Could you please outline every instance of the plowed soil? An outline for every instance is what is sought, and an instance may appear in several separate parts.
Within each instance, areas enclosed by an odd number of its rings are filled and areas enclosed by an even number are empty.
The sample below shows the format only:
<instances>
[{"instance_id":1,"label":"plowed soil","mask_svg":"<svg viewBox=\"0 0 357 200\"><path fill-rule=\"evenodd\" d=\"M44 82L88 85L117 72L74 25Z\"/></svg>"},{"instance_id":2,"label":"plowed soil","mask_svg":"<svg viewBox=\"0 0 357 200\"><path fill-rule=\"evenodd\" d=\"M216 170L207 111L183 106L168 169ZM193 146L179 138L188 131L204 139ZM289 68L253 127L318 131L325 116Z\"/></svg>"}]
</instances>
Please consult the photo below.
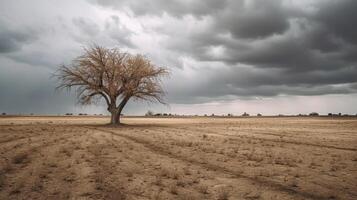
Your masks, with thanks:
<instances>
[{"instance_id":1,"label":"plowed soil","mask_svg":"<svg viewBox=\"0 0 357 200\"><path fill-rule=\"evenodd\" d=\"M252 118L123 118L125 125L118 127L106 125L108 118L102 117L0 117L0 199L351 199L357 199L357 118L302 117Z\"/></svg>"}]
</instances>

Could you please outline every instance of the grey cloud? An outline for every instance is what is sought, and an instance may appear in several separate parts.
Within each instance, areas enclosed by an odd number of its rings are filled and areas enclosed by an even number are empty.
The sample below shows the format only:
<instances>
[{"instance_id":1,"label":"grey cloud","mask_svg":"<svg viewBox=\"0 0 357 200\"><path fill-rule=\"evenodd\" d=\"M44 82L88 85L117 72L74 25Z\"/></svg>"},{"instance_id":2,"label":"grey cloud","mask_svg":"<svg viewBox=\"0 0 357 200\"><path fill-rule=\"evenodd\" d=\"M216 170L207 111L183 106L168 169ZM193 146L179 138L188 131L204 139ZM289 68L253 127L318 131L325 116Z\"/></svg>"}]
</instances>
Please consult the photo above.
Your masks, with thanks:
<instances>
[{"instance_id":1,"label":"grey cloud","mask_svg":"<svg viewBox=\"0 0 357 200\"><path fill-rule=\"evenodd\" d=\"M203 84L193 83L192 92L182 91L180 99L186 99L193 96L207 96L216 97L224 95L276 95L280 93L301 95L347 93L356 92L352 86L357 80L357 47L354 43L355 27L351 26L350 22L357 19L353 11L357 2L349 0L342 1L326 1L315 4L317 12L313 13L304 12L304 8L283 7L280 1L267 1L267 7L263 2L254 10L243 8L243 12L239 12L243 6L242 2L236 1L236 4L230 4L220 12L209 15L215 23L204 32L194 32L188 35L178 32L178 39L168 43L167 47L174 51L178 51L182 54L202 62L224 62L230 69L226 74L223 69L217 70L212 77L207 75L207 71L199 70L203 75L212 82ZM214 56L209 53L212 48L223 48L223 54ZM164 27L157 30L161 33L167 31L170 36L172 28ZM244 64L249 66L246 71L236 67L237 65ZM335 84L346 84L343 88L331 86ZM228 89L228 85L239 90ZM247 76L240 76L243 72ZM181 97L186 93L187 97ZM274 25L270 28L266 26ZM281 26L273 27L280 24Z\"/></svg>"},{"instance_id":2,"label":"grey cloud","mask_svg":"<svg viewBox=\"0 0 357 200\"><path fill-rule=\"evenodd\" d=\"M288 24L289 16L287 10L283 9L281 0L277 0L259 1L255 0L256 1L235 1L231 1L229 6L221 12L215 17L217 26L218 29L225 30L229 32L236 38L260 38L269 36L273 34L280 34L286 31L289 27L289 22Z\"/></svg>"},{"instance_id":3,"label":"grey cloud","mask_svg":"<svg viewBox=\"0 0 357 200\"><path fill-rule=\"evenodd\" d=\"M188 14L199 16L208 15L217 11L224 8L227 4L228 0L190 0L186 1L176 0L169 1L163 0L153 0L155 1L149 0L136 1L128 0L118 0L120 1L112 0L90 0L88 1L96 4L117 9L123 9L123 7L128 7L137 15L162 15L163 13L167 13L174 16L181 17Z\"/></svg>"},{"instance_id":4,"label":"grey cloud","mask_svg":"<svg viewBox=\"0 0 357 200\"><path fill-rule=\"evenodd\" d=\"M193 34L188 36L185 41L173 41L177 44L169 44L170 48L188 52L192 55L201 60L208 60L223 61L229 63L244 63L256 65L263 67L279 67L288 68L296 70L314 70L321 67L328 69L355 65L355 63L346 63L344 59L350 60L357 57L355 53L357 48L354 44L357 28L349 23L352 20L357 18L353 8L357 8L356 1L349 0L345 0L337 2L331 1L327 1L317 5L318 12L315 15L304 13L304 8L292 7L283 6L282 1L272 0L274 1L252 1L247 5L242 1L232 1L226 4L226 6L217 12L210 15L213 19L215 23L206 33ZM226 47L227 51L223 57L213 58L206 55L205 51L211 46L221 46ZM228 32L232 34L233 38L229 39L220 39L217 35ZM288 31L294 28L299 31L294 30ZM171 12L168 8L167 12Z\"/></svg>"},{"instance_id":5,"label":"grey cloud","mask_svg":"<svg viewBox=\"0 0 357 200\"><path fill-rule=\"evenodd\" d=\"M99 26L95 23L90 20L91 19L86 19L82 17L76 17L78 18L73 18L73 20L72 20L74 24L75 25L79 28L82 34L84 34L88 35L92 37L97 36L95 35L99 34L100 30Z\"/></svg>"},{"instance_id":6,"label":"grey cloud","mask_svg":"<svg viewBox=\"0 0 357 200\"><path fill-rule=\"evenodd\" d=\"M218 30L222 32L226 31L232 33L235 37L242 38L254 38L265 37L277 33L282 33L289 28L288 17L289 17L288 12L296 12L293 10L285 10L282 4L282 0L269 0L263 1L253 0L249 1L239 0L196 0L184 1L176 0L172 1L158 0L133 1L125 0L118 1L112 0L103 0L99 1L93 0L89 1L100 5L117 9L123 9L123 7L128 7L137 15L162 15L165 13L180 18L186 15L191 15L197 17L209 16L214 18Z\"/></svg>"},{"instance_id":7,"label":"grey cloud","mask_svg":"<svg viewBox=\"0 0 357 200\"><path fill-rule=\"evenodd\" d=\"M341 94L356 93L356 82L357 70L353 69L340 69L332 71L319 71L307 73L290 73L282 69L258 69L252 70L248 67L242 67L236 66L235 68L215 69L202 69L194 76L190 79L185 81L184 85L178 86L174 84L179 80L172 80L173 82L169 87L168 91L176 91L169 94L170 101L177 103L186 103L195 102L193 103L207 102L213 100L223 100L229 98L251 97L260 96L293 95L312 95L335 94ZM177 79L181 79L178 75Z\"/></svg>"},{"instance_id":8,"label":"grey cloud","mask_svg":"<svg viewBox=\"0 0 357 200\"><path fill-rule=\"evenodd\" d=\"M73 18L72 21L75 26L79 31L79 34L73 34L74 39L80 43L91 43L95 42L100 43L106 43L110 40L114 40L122 46L131 47L135 47L130 38L133 34L130 30L125 27L118 16L113 15L110 17L106 18L104 24L100 24L104 27L102 27L91 19L80 17Z\"/></svg>"},{"instance_id":9,"label":"grey cloud","mask_svg":"<svg viewBox=\"0 0 357 200\"><path fill-rule=\"evenodd\" d=\"M36 34L32 31L28 29L21 30L17 30L9 29L9 28L6 24L2 23L0 23L0 53L8 53L16 51L21 49L23 45L24 45L28 42L32 41L36 39Z\"/></svg>"},{"instance_id":10,"label":"grey cloud","mask_svg":"<svg viewBox=\"0 0 357 200\"><path fill-rule=\"evenodd\" d=\"M323 2L317 13L313 19L319 22L327 28L331 33L340 38L350 43L357 44L357 26L353 25L353 23L357 18L357 11L356 13L357 5L357 1L353 0L342 0L338 1L331 1Z\"/></svg>"},{"instance_id":11,"label":"grey cloud","mask_svg":"<svg viewBox=\"0 0 357 200\"><path fill-rule=\"evenodd\" d=\"M313 86L333 84L343 84L357 82L356 77L357 73L357 69L347 69L347 68L330 71L316 71L308 73L301 72L299 73L291 73L288 71L279 69L273 70L262 69L253 71L251 71L248 69L233 69L235 68L222 72L223 78L215 78L221 80L224 85L229 84L235 87L257 87L262 85L279 86L277 85L298 86Z\"/></svg>"},{"instance_id":12,"label":"grey cloud","mask_svg":"<svg viewBox=\"0 0 357 200\"><path fill-rule=\"evenodd\" d=\"M131 48L135 48L135 46L132 42L130 38L134 33L130 31L127 27L125 27L118 16L114 15L111 16L111 17L106 20L105 27L105 33L107 34L113 39L121 44L121 45L126 46Z\"/></svg>"}]
</instances>

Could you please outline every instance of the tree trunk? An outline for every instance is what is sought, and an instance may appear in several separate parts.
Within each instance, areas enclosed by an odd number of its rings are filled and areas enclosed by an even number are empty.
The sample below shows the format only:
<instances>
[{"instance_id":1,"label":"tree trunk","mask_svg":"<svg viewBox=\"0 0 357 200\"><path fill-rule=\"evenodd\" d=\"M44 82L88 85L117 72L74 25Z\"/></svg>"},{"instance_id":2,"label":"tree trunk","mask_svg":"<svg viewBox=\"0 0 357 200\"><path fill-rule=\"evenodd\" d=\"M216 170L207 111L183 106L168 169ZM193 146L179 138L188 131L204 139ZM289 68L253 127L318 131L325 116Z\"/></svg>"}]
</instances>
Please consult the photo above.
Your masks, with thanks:
<instances>
[{"instance_id":1,"label":"tree trunk","mask_svg":"<svg viewBox=\"0 0 357 200\"><path fill-rule=\"evenodd\" d=\"M118 110L115 116L115 124L118 125L120 124L121 111L119 110Z\"/></svg>"},{"instance_id":2,"label":"tree trunk","mask_svg":"<svg viewBox=\"0 0 357 200\"><path fill-rule=\"evenodd\" d=\"M111 112L111 120L110 124L115 125L119 125L120 123L120 114L121 114L117 109Z\"/></svg>"},{"instance_id":3,"label":"tree trunk","mask_svg":"<svg viewBox=\"0 0 357 200\"><path fill-rule=\"evenodd\" d=\"M130 98L131 97L125 97L119 105L120 106L116 107L112 105L108 107L108 111L110 111L111 115L111 124L114 125L119 125L120 123L120 121L121 113L124 107Z\"/></svg>"}]
</instances>

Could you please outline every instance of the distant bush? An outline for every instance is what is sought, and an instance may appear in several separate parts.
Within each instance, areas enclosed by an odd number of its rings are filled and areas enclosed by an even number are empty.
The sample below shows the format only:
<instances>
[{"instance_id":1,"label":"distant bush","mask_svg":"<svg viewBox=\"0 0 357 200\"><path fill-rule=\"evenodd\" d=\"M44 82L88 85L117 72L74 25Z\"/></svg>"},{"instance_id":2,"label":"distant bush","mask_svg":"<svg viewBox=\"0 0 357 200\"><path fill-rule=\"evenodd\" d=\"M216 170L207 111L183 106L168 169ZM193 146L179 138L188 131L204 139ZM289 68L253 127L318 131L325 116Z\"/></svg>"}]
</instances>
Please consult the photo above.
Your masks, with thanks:
<instances>
[{"instance_id":1,"label":"distant bush","mask_svg":"<svg viewBox=\"0 0 357 200\"><path fill-rule=\"evenodd\" d=\"M245 112L241 115L244 116L251 116L247 113Z\"/></svg>"},{"instance_id":2,"label":"distant bush","mask_svg":"<svg viewBox=\"0 0 357 200\"><path fill-rule=\"evenodd\" d=\"M258 117L262 116L262 114L258 113L257 115Z\"/></svg>"},{"instance_id":3,"label":"distant bush","mask_svg":"<svg viewBox=\"0 0 357 200\"><path fill-rule=\"evenodd\" d=\"M150 110L146 112L148 113L145 114L145 116L153 116L155 114Z\"/></svg>"},{"instance_id":4,"label":"distant bush","mask_svg":"<svg viewBox=\"0 0 357 200\"><path fill-rule=\"evenodd\" d=\"M65 115L69 116L67 115L73 115L73 113L66 113Z\"/></svg>"},{"instance_id":5,"label":"distant bush","mask_svg":"<svg viewBox=\"0 0 357 200\"><path fill-rule=\"evenodd\" d=\"M7 115L4 111L2 114L3 115Z\"/></svg>"},{"instance_id":6,"label":"distant bush","mask_svg":"<svg viewBox=\"0 0 357 200\"><path fill-rule=\"evenodd\" d=\"M319 116L319 114L317 112L313 112L308 115L310 116Z\"/></svg>"},{"instance_id":7,"label":"distant bush","mask_svg":"<svg viewBox=\"0 0 357 200\"><path fill-rule=\"evenodd\" d=\"M226 116L230 117L233 117L233 114L230 113Z\"/></svg>"}]
</instances>

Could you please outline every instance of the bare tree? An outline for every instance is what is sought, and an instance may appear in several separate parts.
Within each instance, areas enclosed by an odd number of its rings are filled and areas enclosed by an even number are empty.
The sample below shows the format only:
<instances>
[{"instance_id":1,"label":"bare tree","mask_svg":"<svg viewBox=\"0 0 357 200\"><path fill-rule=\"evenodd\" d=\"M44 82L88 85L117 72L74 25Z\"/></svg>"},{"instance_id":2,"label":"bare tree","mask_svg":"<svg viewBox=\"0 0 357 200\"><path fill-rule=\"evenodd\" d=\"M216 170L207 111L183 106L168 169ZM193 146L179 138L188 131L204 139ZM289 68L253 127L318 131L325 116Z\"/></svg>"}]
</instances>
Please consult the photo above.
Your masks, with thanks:
<instances>
[{"instance_id":1,"label":"bare tree","mask_svg":"<svg viewBox=\"0 0 357 200\"><path fill-rule=\"evenodd\" d=\"M65 88L70 89L74 87L76 90L80 104L90 104L97 101L103 97L108 106L107 110L111 113L111 124L120 124L120 116L124 107L130 99L150 101L157 101L164 104L162 97L164 93L160 83L163 76L168 75L168 69L155 66L149 59L142 55L134 55L122 52L118 49L109 49L96 45L84 49L84 54L74 59L71 66L61 65L55 75L61 83L57 88L61 89Z\"/></svg>"}]
</instances>

